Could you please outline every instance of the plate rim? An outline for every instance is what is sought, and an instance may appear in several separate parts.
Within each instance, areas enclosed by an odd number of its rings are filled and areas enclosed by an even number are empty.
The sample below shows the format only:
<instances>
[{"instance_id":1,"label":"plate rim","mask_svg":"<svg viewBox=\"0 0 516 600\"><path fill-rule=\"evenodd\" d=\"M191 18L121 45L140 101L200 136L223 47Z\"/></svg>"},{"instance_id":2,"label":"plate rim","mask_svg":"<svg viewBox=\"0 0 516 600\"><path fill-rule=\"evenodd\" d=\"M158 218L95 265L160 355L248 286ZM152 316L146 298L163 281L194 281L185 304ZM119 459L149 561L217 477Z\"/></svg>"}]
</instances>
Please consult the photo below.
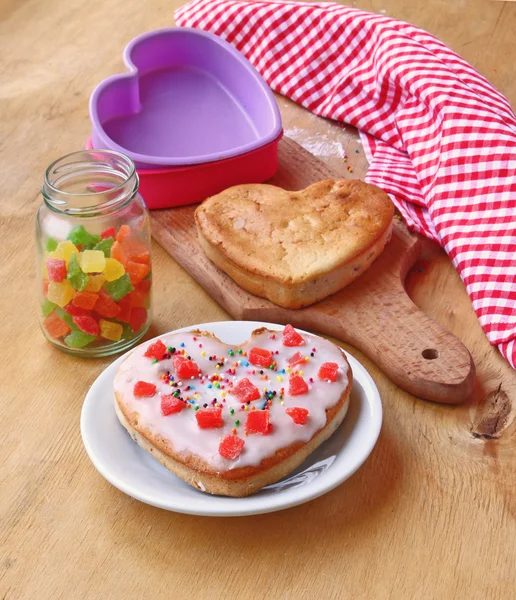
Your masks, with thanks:
<instances>
[{"instance_id":1,"label":"plate rim","mask_svg":"<svg viewBox=\"0 0 516 600\"><path fill-rule=\"evenodd\" d=\"M364 380L360 382L371 416L371 429L370 436L366 438L361 456L351 470L346 472L344 477L332 477L327 483L325 473L301 488L292 488L269 497L251 495L243 498L232 498L203 494L199 504L213 501L213 508L199 508L196 503L185 506L162 502L121 479L107 467L91 443L88 432L89 407L94 401L96 394L92 392L102 378L111 370L115 371L118 366L134 348L131 348L101 371L87 391L81 408L80 427L82 441L87 454L94 467L106 481L127 495L139 501L161 509L183 514L218 517L235 517L269 513L293 507L311 501L335 488L354 475L369 457L377 442L383 422L383 408L378 388L366 368L343 348L354 374L358 371ZM260 327L277 328L281 331L284 326L276 323L257 321L225 320L220 321L195 324L162 333L139 344L147 343L166 335L184 332L199 328L222 327L226 325L236 328L245 327L251 331ZM301 332L313 335L317 335L305 330L295 327ZM241 504L248 504L249 508L240 508ZM232 508L231 501L238 504ZM364 383L368 385L369 390L365 389Z\"/></svg>"}]
</instances>

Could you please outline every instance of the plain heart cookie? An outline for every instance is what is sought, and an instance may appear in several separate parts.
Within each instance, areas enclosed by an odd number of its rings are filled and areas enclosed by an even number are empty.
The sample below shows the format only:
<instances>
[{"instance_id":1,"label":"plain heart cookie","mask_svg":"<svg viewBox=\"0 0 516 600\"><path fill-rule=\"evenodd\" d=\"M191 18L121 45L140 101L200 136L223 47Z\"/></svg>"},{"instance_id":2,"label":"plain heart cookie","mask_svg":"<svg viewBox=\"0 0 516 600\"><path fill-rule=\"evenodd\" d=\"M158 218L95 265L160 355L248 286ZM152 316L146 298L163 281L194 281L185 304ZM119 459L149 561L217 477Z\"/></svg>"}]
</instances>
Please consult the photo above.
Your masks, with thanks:
<instances>
[{"instance_id":1,"label":"plain heart cookie","mask_svg":"<svg viewBox=\"0 0 516 600\"><path fill-rule=\"evenodd\" d=\"M387 194L375 186L356 180L324 180L298 192L289 192L274 186L261 184L236 186L206 200L196 209L195 216L199 243L212 262L249 292L286 308L299 308L312 304L345 287L364 272L381 253L390 238L394 208Z\"/></svg>"},{"instance_id":2,"label":"plain heart cookie","mask_svg":"<svg viewBox=\"0 0 516 600\"><path fill-rule=\"evenodd\" d=\"M283 331L255 330L247 343L230 347L208 332L196 331L166 335L136 347L120 366L114 381L115 409L120 421L135 441L171 471L198 490L219 495L243 497L279 480L296 468L335 431L347 413L352 383L352 372L343 351L325 338L298 332L288 324Z\"/></svg>"}]
</instances>

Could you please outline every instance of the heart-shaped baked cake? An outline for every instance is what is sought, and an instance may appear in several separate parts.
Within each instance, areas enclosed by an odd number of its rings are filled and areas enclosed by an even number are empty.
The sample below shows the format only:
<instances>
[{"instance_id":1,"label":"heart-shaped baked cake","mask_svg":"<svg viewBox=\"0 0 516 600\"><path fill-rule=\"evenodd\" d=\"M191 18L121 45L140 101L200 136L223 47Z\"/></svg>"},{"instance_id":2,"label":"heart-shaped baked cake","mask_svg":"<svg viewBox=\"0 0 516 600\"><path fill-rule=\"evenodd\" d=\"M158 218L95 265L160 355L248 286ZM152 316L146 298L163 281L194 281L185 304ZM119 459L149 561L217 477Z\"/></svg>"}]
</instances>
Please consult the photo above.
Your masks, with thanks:
<instances>
[{"instance_id":1,"label":"heart-shaped baked cake","mask_svg":"<svg viewBox=\"0 0 516 600\"><path fill-rule=\"evenodd\" d=\"M352 383L352 373L343 351L326 339L296 331L288 324L283 331L255 330L248 341L238 346L229 346L207 332L197 331L165 335L154 341L140 345L122 362L114 381L115 407L119 420L136 442L171 471L197 489L213 494L240 497L249 495L287 475L335 431L346 415Z\"/></svg>"},{"instance_id":2,"label":"heart-shaped baked cake","mask_svg":"<svg viewBox=\"0 0 516 600\"><path fill-rule=\"evenodd\" d=\"M358 180L323 180L299 192L289 192L275 186L258 184L236 186L206 200L196 210L195 217L200 245L211 260L246 290L287 308L299 308L312 304L341 289L362 274L379 255L390 238L394 208L389 196L377 187Z\"/></svg>"}]
</instances>

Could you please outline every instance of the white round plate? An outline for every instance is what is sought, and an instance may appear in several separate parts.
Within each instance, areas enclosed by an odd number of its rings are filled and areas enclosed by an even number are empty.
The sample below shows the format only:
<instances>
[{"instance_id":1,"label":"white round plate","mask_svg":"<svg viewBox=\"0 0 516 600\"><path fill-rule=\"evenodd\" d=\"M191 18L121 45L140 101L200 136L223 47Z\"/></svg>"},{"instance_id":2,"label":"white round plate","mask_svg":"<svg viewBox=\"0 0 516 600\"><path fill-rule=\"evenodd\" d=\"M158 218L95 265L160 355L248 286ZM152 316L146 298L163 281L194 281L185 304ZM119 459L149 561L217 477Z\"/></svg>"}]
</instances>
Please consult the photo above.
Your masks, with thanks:
<instances>
[{"instance_id":1,"label":"white round plate","mask_svg":"<svg viewBox=\"0 0 516 600\"><path fill-rule=\"evenodd\" d=\"M86 450L95 467L114 486L136 499L157 507L182 513L210 516L243 516L277 511L309 501L331 490L350 477L364 462L371 452L379 435L382 419L382 406L378 391L372 379L363 366L351 356L347 356L353 372L354 381L348 413L342 424L330 438L308 457L302 465L287 477L246 498L234 498L214 496L197 491L167 470L155 459L136 444L119 422L115 413L112 386L115 374L124 356L115 361L99 376L90 389L84 401L81 417L81 433ZM180 329L173 333L195 329L202 329L212 332L224 342L237 345L247 340L253 330L263 326L280 331L282 326L268 323L241 321L228 321L194 325Z\"/></svg>"}]
</instances>

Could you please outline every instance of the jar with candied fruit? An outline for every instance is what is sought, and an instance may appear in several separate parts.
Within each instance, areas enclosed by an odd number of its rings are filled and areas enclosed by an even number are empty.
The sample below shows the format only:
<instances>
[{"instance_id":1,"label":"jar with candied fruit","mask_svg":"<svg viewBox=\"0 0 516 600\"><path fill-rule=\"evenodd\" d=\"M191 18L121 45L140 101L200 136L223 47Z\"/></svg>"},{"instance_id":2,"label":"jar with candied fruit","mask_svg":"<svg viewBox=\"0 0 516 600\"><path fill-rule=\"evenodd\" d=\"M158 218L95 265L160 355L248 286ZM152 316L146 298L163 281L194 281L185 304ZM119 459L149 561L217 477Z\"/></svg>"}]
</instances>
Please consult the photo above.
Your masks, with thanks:
<instances>
[{"instance_id":1,"label":"jar with candied fruit","mask_svg":"<svg viewBox=\"0 0 516 600\"><path fill-rule=\"evenodd\" d=\"M36 229L37 284L40 324L44 335L52 344L69 353L93 357L110 355L127 349L140 340L147 330L151 319L152 266L149 215L144 202L138 191L138 177L133 162L121 153L105 150L92 150L72 153L52 163L46 171L42 190L43 202L37 213Z\"/></svg>"}]
</instances>

